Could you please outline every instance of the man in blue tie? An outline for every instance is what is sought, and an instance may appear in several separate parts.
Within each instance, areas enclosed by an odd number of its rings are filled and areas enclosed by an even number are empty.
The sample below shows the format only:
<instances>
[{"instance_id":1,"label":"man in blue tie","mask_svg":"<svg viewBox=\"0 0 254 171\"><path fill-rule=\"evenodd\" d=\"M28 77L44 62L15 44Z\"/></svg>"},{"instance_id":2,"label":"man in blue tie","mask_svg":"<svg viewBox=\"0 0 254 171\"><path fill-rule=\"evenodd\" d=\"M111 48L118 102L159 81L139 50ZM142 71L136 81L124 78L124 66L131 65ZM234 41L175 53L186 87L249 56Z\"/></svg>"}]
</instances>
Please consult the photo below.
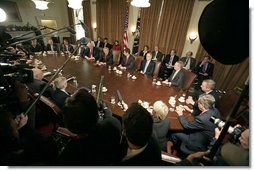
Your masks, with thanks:
<instances>
[{"instance_id":1,"label":"man in blue tie","mask_svg":"<svg viewBox=\"0 0 254 171\"><path fill-rule=\"evenodd\" d=\"M155 65L154 61L150 60L152 59L152 55L149 51L146 55L146 60L144 59L141 63L140 70L139 68L140 73L150 76L153 76L154 68L155 70Z\"/></svg>"}]
</instances>

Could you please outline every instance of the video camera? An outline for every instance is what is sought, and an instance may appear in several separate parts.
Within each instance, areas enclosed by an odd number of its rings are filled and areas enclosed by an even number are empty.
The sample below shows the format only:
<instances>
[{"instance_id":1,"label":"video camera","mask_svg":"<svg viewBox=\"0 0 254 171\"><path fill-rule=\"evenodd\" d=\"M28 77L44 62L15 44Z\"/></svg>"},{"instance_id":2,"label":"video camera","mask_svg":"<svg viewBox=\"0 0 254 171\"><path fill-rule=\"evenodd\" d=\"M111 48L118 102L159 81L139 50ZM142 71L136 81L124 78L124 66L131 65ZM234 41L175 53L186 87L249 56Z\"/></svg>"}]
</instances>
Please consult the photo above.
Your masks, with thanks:
<instances>
[{"instance_id":1,"label":"video camera","mask_svg":"<svg viewBox=\"0 0 254 171\"><path fill-rule=\"evenodd\" d=\"M236 128L229 126L228 130L227 131L231 136L232 134L232 143L237 144L235 143L239 142L239 139L242 133L245 129L242 127L234 127ZM212 116L210 119L211 122L215 124L218 128L223 128L225 124L225 122L218 118L216 118Z\"/></svg>"}]
</instances>

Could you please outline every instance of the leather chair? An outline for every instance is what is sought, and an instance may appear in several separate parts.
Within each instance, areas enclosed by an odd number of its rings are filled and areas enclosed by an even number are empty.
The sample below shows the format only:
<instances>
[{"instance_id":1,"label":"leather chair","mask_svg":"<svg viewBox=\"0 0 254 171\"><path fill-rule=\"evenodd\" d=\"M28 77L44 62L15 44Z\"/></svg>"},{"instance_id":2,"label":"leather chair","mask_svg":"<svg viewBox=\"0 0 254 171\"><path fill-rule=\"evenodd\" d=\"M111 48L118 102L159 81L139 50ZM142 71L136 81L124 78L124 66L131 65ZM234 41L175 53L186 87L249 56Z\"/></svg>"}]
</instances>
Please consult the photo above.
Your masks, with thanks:
<instances>
[{"instance_id":1,"label":"leather chair","mask_svg":"<svg viewBox=\"0 0 254 171\"><path fill-rule=\"evenodd\" d=\"M189 89L196 78L198 76L196 74L183 68L182 71L183 69L184 75L184 85L182 89L184 90L188 90Z\"/></svg>"},{"instance_id":2,"label":"leather chair","mask_svg":"<svg viewBox=\"0 0 254 171\"><path fill-rule=\"evenodd\" d=\"M158 76L161 64L161 62L157 61L155 61L155 67L153 75L156 79Z\"/></svg>"},{"instance_id":3,"label":"leather chair","mask_svg":"<svg viewBox=\"0 0 254 171\"><path fill-rule=\"evenodd\" d=\"M141 63L143 59L143 56L136 56L135 59L135 66L136 70L139 70L140 68Z\"/></svg>"}]
</instances>

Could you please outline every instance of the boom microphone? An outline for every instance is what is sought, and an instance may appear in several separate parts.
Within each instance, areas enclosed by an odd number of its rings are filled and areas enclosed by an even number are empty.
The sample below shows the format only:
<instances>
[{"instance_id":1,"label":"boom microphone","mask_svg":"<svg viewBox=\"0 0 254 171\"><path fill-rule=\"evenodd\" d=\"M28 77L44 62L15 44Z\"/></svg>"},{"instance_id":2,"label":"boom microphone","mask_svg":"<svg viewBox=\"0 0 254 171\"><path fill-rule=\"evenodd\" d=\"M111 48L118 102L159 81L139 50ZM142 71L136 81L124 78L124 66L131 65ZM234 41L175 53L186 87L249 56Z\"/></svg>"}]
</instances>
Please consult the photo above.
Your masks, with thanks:
<instances>
[{"instance_id":1,"label":"boom microphone","mask_svg":"<svg viewBox=\"0 0 254 171\"><path fill-rule=\"evenodd\" d=\"M67 30L72 34L76 34L76 31L70 27L66 27Z\"/></svg>"}]
</instances>

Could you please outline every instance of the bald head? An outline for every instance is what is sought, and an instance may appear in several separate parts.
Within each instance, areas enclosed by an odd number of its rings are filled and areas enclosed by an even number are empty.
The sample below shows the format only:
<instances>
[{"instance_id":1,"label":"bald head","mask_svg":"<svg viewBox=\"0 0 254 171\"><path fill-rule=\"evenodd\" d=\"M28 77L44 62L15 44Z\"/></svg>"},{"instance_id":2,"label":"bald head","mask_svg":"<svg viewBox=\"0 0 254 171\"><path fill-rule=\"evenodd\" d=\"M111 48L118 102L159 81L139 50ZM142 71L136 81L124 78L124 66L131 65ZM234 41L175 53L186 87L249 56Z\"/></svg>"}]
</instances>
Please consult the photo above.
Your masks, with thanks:
<instances>
[{"instance_id":1,"label":"bald head","mask_svg":"<svg viewBox=\"0 0 254 171\"><path fill-rule=\"evenodd\" d=\"M41 70L37 68L34 68L32 69L33 73L34 79L41 80L43 79L43 74L42 70Z\"/></svg>"}]
</instances>

